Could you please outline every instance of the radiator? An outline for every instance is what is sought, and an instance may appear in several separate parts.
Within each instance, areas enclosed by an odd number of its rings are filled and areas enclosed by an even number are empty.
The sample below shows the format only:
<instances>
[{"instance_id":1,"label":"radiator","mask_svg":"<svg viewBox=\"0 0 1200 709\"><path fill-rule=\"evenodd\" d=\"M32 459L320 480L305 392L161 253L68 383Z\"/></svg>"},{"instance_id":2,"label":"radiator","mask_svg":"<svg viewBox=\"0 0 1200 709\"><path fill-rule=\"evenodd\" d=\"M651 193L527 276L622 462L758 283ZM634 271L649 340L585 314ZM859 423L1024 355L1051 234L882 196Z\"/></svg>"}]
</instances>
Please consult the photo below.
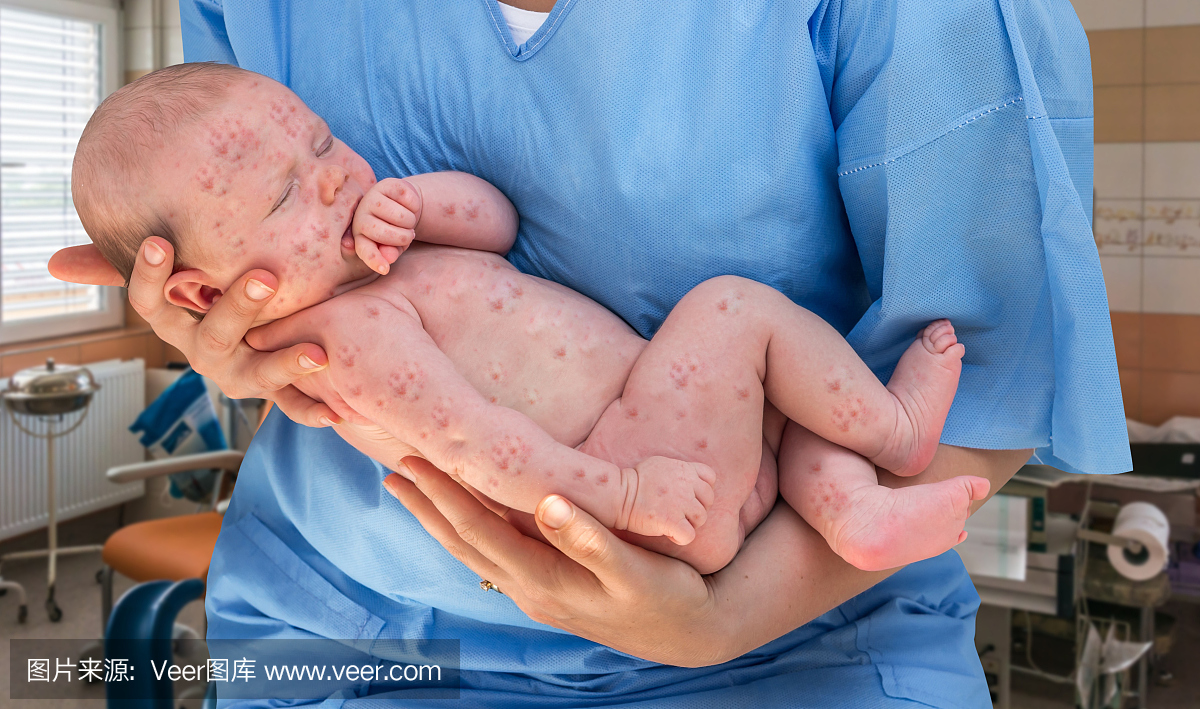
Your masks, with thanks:
<instances>
[{"instance_id":1,"label":"radiator","mask_svg":"<svg viewBox=\"0 0 1200 709\"><path fill-rule=\"evenodd\" d=\"M137 439L127 428L144 406L145 370L143 359L124 361L113 360L86 365L102 387L93 398L85 420L79 428L55 440L58 518L60 522L140 497L144 494L144 482L116 485L106 480L105 471L110 467L144 460L144 451ZM45 527L48 522L46 494L46 441L24 433L14 426L8 411L2 410L0 424L0 540ZM44 433L46 425L30 417L21 417L22 423L33 430ZM79 414L70 414L63 418L68 426ZM7 386L8 380L0 380L0 388Z\"/></svg>"}]
</instances>

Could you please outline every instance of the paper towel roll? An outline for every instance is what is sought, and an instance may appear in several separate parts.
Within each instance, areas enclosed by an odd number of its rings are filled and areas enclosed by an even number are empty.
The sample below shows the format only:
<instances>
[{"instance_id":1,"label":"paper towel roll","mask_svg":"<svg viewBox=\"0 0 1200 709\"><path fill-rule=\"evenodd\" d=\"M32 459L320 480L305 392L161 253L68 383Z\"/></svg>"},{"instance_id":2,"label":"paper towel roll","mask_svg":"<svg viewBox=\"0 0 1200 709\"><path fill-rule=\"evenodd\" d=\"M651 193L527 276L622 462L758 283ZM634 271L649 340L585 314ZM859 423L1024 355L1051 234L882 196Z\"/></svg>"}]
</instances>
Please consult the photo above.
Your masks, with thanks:
<instances>
[{"instance_id":1,"label":"paper towel roll","mask_svg":"<svg viewBox=\"0 0 1200 709\"><path fill-rule=\"evenodd\" d=\"M1114 523L1113 534L1134 539L1143 544L1143 550L1136 554L1119 546L1109 545L1107 549L1108 558L1115 569L1124 577L1137 581L1147 580L1159 574L1168 562L1169 523L1164 513L1157 507L1146 502L1132 502L1121 507Z\"/></svg>"}]
</instances>

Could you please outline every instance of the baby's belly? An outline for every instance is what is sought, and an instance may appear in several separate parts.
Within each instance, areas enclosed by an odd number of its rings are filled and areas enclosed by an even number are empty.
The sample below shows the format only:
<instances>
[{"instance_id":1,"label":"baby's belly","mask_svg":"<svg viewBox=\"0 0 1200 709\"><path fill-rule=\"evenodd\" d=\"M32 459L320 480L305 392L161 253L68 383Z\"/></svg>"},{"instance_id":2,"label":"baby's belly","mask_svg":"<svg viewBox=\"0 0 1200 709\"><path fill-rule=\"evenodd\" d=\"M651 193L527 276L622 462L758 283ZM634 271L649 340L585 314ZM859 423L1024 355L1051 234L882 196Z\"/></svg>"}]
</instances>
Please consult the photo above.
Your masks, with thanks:
<instances>
[{"instance_id":1,"label":"baby's belly","mask_svg":"<svg viewBox=\"0 0 1200 709\"><path fill-rule=\"evenodd\" d=\"M592 300L557 284L521 273L499 256L484 252L416 244L395 264L394 281L417 310L423 326L465 379L493 402L525 413L561 443L574 447L583 442L609 404L620 397L633 364L647 343L618 317Z\"/></svg>"}]
</instances>

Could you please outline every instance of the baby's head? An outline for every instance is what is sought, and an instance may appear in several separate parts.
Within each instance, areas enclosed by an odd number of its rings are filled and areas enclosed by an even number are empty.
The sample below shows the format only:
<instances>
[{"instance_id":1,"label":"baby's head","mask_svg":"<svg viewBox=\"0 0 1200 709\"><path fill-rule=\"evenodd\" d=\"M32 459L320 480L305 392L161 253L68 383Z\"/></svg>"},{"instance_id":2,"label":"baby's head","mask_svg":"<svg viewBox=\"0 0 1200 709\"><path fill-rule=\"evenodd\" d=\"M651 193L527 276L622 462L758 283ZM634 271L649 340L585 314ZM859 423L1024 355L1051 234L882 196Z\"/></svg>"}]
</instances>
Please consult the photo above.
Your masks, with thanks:
<instances>
[{"instance_id":1,"label":"baby's head","mask_svg":"<svg viewBox=\"0 0 1200 709\"><path fill-rule=\"evenodd\" d=\"M202 314L243 274L255 268L268 270L278 278L277 294L261 313L259 323L278 318L331 297L342 287L374 274L354 253L352 238L345 244L359 199L376 181L367 162L331 134L328 126L286 87L266 77L227 65L201 63L173 66L146 75L109 96L91 117L80 139L73 166L72 183L74 202L83 226L97 247L128 281L142 240L153 234L169 240L175 248L175 271L166 287L169 302Z\"/></svg>"}]
</instances>

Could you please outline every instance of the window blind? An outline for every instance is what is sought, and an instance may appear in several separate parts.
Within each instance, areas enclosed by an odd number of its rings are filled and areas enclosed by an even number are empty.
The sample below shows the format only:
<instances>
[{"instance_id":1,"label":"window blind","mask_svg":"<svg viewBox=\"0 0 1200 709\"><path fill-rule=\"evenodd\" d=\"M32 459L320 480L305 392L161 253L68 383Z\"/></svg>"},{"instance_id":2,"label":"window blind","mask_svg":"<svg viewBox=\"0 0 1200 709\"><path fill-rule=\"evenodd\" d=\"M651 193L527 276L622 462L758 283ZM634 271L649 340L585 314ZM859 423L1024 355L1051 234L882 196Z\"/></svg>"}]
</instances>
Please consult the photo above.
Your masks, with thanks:
<instances>
[{"instance_id":1,"label":"window blind","mask_svg":"<svg viewBox=\"0 0 1200 709\"><path fill-rule=\"evenodd\" d=\"M72 205L70 186L71 166L78 138L101 97L100 24L0 7L0 230L0 320L5 323L100 310L103 306L100 287L63 283L51 277L46 269L49 257L61 247L89 242Z\"/></svg>"}]
</instances>

